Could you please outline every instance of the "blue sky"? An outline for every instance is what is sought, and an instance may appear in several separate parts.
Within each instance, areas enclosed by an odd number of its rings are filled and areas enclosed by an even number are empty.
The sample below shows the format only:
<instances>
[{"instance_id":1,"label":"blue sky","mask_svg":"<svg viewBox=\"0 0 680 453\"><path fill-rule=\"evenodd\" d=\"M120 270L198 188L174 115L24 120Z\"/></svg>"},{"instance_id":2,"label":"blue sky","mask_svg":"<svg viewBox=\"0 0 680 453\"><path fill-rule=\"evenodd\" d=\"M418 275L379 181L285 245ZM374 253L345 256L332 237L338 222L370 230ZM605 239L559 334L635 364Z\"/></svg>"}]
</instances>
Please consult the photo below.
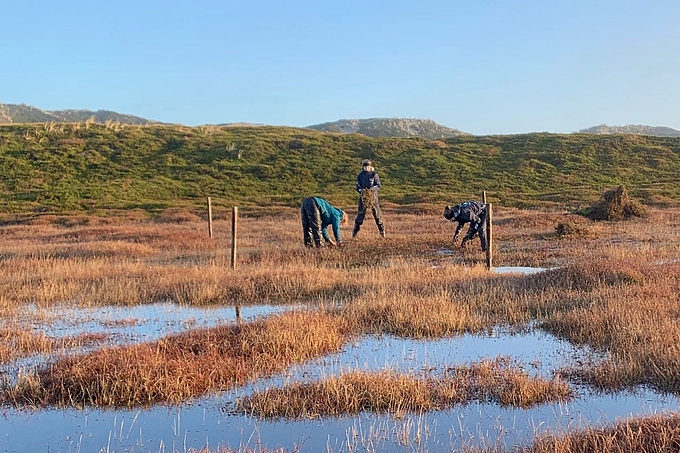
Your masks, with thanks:
<instances>
[{"instance_id":1,"label":"blue sky","mask_svg":"<svg viewBox=\"0 0 680 453\"><path fill-rule=\"evenodd\" d=\"M47 110L69 109L112 110L160 121L192 125L241 122L301 127L340 119L383 117L429 118L441 124L475 134L505 134L544 131L568 133L598 124L644 124L680 128L680 4L677 0L467 1L444 0L392 1L308 1L118 0L114 2L21 0L0 5L0 103L23 103Z\"/></svg>"}]
</instances>

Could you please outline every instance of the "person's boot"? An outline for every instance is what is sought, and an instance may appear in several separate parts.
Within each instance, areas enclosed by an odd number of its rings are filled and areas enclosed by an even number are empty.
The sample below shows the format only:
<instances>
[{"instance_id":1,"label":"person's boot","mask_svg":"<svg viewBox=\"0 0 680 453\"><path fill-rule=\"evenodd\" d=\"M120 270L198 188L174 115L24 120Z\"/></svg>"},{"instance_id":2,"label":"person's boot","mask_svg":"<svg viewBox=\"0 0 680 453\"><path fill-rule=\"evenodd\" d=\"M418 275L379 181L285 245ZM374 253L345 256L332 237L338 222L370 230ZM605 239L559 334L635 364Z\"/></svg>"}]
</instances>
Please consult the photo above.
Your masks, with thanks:
<instances>
[{"instance_id":1,"label":"person's boot","mask_svg":"<svg viewBox=\"0 0 680 453\"><path fill-rule=\"evenodd\" d=\"M356 238L357 235L360 229L360 225L357 224L356 223L352 232L352 238Z\"/></svg>"}]
</instances>

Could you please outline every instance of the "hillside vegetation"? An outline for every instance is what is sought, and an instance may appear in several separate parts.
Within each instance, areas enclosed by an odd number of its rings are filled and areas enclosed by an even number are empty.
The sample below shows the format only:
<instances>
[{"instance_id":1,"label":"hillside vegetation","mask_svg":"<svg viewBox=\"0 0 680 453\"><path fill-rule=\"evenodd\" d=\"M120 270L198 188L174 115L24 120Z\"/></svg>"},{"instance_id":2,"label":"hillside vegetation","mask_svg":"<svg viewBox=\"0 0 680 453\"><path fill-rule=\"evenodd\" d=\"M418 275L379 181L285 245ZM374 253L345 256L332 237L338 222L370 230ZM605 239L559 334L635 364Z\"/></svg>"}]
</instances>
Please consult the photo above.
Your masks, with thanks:
<instances>
[{"instance_id":1,"label":"hillside vegetation","mask_svg":"<svg viewBox=\"0 0 680 453\"><path fill-rule=\"evenodd\" d=\"M630 135L533 134L504 136L462 136L439 140L416 138L378 138L281 127L231 127L137 126L49 123L0 126L0 209L3 213L85 211L94 213L115 209L140 209L157 212L170 207L202 208L208 195L216 206L297 206L304 197L319 194L338 206L355 206L354 183L362 158L372 158L383 183L381 200L384 204L432 206L478 197L486 189L490 201L507 206L556 205L579 208L591 203L613 186L624 185L630 194L646 203L675 204L680 201L680 139Z\"/></svg>"}]
</instances>

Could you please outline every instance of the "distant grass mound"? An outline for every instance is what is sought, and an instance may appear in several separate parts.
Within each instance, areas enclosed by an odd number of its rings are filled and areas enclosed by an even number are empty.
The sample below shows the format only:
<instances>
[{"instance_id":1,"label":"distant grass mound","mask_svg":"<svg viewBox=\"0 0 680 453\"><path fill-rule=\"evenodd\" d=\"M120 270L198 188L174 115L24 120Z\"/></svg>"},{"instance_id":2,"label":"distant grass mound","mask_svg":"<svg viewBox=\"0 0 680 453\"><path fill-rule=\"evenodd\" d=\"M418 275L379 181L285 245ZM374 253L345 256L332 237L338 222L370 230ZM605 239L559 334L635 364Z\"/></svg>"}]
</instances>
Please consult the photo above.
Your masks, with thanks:
<instances>
[{"instance_id":1,"label":"distant grass mound","mask_svg":"<svg viewBox=\"0 0 680 453\"><path fill-rule=\"evenodd\" d=\"M588 212L588 217L592 220L603 220L612 221L629 219L635 217L643 217L647 215L647 210L640 202L631 198L624 186L619 186L604 193L602 199L593 205Z\"/></svg>"},{"instance_id":2,"label":"distant grass mound","mask_svg":"<svg viewBox=\"0 0 680 453\"><path fill-rule=\"evenodd\" d=\"M424 206L436 210L469 199L478 199L485 190L489 201L500 206L584 209L596 201L607 187L625 186L632 196L646 203L680 204L680 138L628 135L552 134L544 133L502 136L461 136L442 139L379 137L321 132L305 128L278 127L127 125L116 122L97 124L88 121L70 123L0 124L0 213L109 213L116 210L138 210L157 215L170 208L183 208L184 212L204 215L207 197L211 197L215 215L237 206L269 212L281 207L296 207L306 196L322 196L338 207L356 209L355 181L363 159L371 159L381 179L380 201L383 208L414 209Z\"/></svg>"}]
</instances>

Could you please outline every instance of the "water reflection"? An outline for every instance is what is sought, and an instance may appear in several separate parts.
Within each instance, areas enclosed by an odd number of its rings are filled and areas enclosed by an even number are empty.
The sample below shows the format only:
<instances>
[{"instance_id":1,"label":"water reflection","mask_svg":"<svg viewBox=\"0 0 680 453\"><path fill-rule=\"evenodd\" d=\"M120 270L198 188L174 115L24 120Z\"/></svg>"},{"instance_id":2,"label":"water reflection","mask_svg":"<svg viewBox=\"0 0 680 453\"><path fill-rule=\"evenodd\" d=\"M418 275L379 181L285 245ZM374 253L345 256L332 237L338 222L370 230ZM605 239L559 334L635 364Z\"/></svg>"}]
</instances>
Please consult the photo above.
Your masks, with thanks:
<instances>
[{"instance_id":1,"label":"water reflection","mask_svg":"<svg viewBox=\"0 0 680 453\"><path fill-rule=\"evenodd\" d=\"M492 269L494 273L501 274L521 274L526 275L538 273L548 270L549 269L537 267L510 266L505 267L493 267Z\"/></svg>"},{"instance_id":2,"label":"water reflection","mask_svg":"<svg viewBox=\"0 0 680 453\"><path fill-rule=\"evenodd\" d=\"M300 452L413 451L446 452L462 446L503 446L508 448L546 430L564 430L597 425L632 415L644 415L679 409L678 399L674 396L660 395L646 388L614 395L600 395L586 388L577 388L577 399L568 403L549 404L529 409L504 409L492 404L472 403L445 411L407 415L402 418L373 414L300 421L265 421L246 416L229 415L223 408L240 396L274 385L281 385L298 380L313 380L351 369L374 370L388 368L413 373L477 361L485 357L508 356L533 374L548 376L559 367L594 358L592 352L576 348L535 328L517 332L509 329L497 328L484 334L429 341L401 339L388 336L363 338L345 347L343 351L291 369L286 373L213 397L176 407L159 407L147 410L83 410L20 412L8 410L0 421L4 451L43 451L66 452L88 451L131 452L187 451L191 449L226 447L235 448L282 447L289 451L298 448Z\"/></svg>"},{"instance_id":3,"label":"water reflection","mask_svg":"<svg viewBox=\"0 0 680 453\"><path fill-rule=\"evenodd\" d=\"M194 307L165 302L133 306L110 306L81 308L62 306L40 309L35 306L27 306L24 312L22 325L32 330L49 332L50 336L57 338L88 333L107 333L125 343L134 342L151 341L167 335L201 327L211 327L225 323L233 323L236 319L236 308L227 306L207 307ZM287 309L291 306L280 306L259 305L241 307L241 318L246 321Z\"/></svg>"}]
</instances>

